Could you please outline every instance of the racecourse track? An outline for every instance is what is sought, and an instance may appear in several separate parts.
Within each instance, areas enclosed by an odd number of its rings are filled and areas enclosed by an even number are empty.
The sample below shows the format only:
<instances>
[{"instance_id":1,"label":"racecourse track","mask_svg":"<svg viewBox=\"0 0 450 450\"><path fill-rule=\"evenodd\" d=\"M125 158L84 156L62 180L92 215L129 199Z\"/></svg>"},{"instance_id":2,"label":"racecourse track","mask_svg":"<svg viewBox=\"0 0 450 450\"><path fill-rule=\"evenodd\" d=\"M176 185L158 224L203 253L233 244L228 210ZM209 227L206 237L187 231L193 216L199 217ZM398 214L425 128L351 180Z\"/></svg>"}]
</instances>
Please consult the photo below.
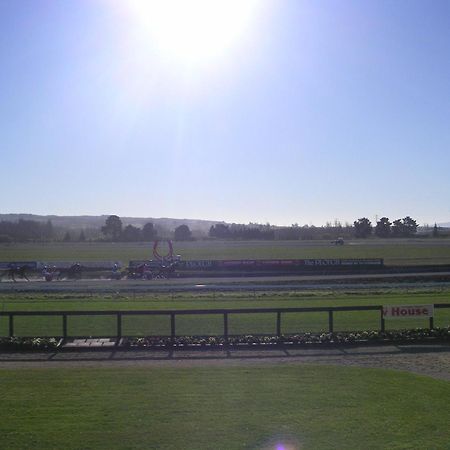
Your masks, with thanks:
<instances>
[{"instance_id":1,"label":"racecourse track","mask_svg":"<svg viewBox=\"0 0 450 450\"><path fill-rule=\"evenodd\" d=\"M176 279L162 280L120 280L98 279L66 280L47 282L41 279L21 280L14 282L10 280L3 280L0 284L0 293L17 292L34 292L39 293L58 292L178 292L227 291L261 291L265 290L276 291L283 291L313 289L369 289L427 287L450 287L450 272L431 273L427 272L396 274L391 273L381 274L325 275L246 277Z\"/></svg>"},{"instance_id":2,"label":"racecourse track","mask_svg":"<svg viewBox=\"0 0 450 450\"><path fill-rule=\"evenodd\" d=\"M121 367L144 368L167 367L179 369L183 368L213 366L217 367L244 366L251 368L266 365L292 365L311 364L356 366L366 368L379 368L409 372L442 380L450 381L450 344L442 343L440 344L384 345L341 347L256 350L252 349L204 350L200 351L172 350L165 351L157 350L145 350L136 352L116 349L109 351L38 352L16 352L0 353L0 369L73 368L117 368Z\"/></svg>"}]
</instances>

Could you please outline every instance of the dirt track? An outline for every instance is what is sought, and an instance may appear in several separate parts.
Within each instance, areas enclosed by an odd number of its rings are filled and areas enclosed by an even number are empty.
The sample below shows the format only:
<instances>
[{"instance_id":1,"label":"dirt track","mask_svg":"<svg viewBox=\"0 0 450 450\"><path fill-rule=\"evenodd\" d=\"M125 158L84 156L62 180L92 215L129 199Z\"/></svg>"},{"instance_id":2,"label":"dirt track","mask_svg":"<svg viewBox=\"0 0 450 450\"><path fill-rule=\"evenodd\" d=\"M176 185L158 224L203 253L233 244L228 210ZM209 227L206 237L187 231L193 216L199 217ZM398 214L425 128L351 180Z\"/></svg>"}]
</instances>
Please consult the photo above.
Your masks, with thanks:
<instances>
[{"instance_id":1,"label":"dirt track","mask_svg":"<svg viewBox=\"0 0 450 450\"><path fill-rule=\"evenodd\" d=\"M394 345L384 346L299 349L250 350L210 351L176 351L172 353L164 351L108 351L41 353L0 353L0 369L37 368L97 368L142 367L146 368L163 367L235 366L240 365L250 366L270 364L284 365L311 364L342 365L400 370L450 381L450 344L438 345Z\"/></svg>"},{"instance_id":2,"label":"dirt track","mask_svg":"<svg viewBox=\"0 0 450 450\"><path fill-rule=\"evenodd\" d=\"M15 282L3 280L0 284L0 292L6 293L13 292L32 292L36 293L63 292L118 292L122 291L139 292L179 292L183 291L198 292L209 290L282 290L328 288L338 289L345 288L357 289L370 287L374 288L420 286L430 286L441 287L450 285L450 272L432 273L422 272L420 273L396 274L364 274L342 275L320 275L248 277L204 278L157 280L146 281L142 280L122 280L118 281L102 279L72 281L66 280L48 283L41 280L21 281Z\"/></svg>"}]
</instances>

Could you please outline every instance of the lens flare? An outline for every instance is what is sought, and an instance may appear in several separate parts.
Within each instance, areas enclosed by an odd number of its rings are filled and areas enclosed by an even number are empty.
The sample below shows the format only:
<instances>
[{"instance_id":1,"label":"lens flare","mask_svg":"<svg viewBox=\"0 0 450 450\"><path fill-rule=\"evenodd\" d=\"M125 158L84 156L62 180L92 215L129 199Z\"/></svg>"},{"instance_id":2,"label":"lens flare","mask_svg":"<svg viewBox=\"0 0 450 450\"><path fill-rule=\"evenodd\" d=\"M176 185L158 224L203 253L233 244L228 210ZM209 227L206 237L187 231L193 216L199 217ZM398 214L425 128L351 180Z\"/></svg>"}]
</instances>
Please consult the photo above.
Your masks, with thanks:
<instances>
[{"instance_id":1,"label":"lens flare","mask_svg":"<svg viewBox=\"0 0 450 450\"><path fill-rule=\"evenodd\" d=\"M256 0L154 0L130 0L122 2L126 14L131 17L132 27L136 35L149 46L155 49L163 58L180 61L189 65L194 65L220 57L247 31L260 3Z\"/></svg>"},{"instance_id":2,"label":"lens flare","mask_svg":"<svg viewBox=\"0 0 450 450\"><path fill-rule=\"evenodd\" d=\"M302 450L302 445L298 439L294 437L290 437L282 436L284 437L277 436L279 437L273 437L267 441L261 447L257 447L261 450Z\"/></svg>"}]
</instances>

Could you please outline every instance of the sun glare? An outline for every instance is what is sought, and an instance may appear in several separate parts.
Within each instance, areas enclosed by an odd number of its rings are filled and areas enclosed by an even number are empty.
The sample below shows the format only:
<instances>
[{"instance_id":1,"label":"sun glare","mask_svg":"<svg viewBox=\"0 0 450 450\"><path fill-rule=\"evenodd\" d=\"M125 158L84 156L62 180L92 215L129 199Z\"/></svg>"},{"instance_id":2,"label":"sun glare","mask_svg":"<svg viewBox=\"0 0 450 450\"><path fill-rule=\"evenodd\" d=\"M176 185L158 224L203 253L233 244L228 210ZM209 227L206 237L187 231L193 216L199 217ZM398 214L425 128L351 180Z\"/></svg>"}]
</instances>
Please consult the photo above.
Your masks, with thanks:
<instances>
[{"instance_id":1,"label":"sun glare","mask_svg":"<svg viewBox=\"0 0 450 450\"><path fill-rule=\"evenodd\" d=\"M225 52L236 43L249 27L258 7L259 0L129 0L124 3L131 17L135 32L141 41L146 41L149 47L154 48L161 57L188 65L205 64L215 59L220 59Z\"/></svg>"}]
</instances>

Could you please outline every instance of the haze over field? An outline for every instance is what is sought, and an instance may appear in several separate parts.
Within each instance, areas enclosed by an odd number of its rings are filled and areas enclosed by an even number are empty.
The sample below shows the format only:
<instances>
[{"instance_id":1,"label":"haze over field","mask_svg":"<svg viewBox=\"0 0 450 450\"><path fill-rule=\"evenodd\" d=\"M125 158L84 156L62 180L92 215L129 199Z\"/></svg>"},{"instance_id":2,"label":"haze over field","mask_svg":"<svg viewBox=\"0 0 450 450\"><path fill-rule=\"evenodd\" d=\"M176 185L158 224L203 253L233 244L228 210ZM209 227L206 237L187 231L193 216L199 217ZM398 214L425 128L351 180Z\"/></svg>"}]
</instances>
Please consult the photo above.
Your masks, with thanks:
<instances>
[{"instance_id":1,"label":"haze over field","mask_svg":"<svg viewBox=\"0 0 450 450\"><path fill-rule=\"evenodd\" d=\"M123 217L156 217L193 218L242 223L255 222L282 225L313 223L317 226L336 219L351 222L360 217L414 217L420 225L449 222L450 112L450 2L443 0L354 1L250 0L205 1L77 0L4 1L0 1L0 189L3 194L0 213L87 215L116 214Z\"/></svg>"}]
</instances>

